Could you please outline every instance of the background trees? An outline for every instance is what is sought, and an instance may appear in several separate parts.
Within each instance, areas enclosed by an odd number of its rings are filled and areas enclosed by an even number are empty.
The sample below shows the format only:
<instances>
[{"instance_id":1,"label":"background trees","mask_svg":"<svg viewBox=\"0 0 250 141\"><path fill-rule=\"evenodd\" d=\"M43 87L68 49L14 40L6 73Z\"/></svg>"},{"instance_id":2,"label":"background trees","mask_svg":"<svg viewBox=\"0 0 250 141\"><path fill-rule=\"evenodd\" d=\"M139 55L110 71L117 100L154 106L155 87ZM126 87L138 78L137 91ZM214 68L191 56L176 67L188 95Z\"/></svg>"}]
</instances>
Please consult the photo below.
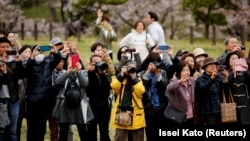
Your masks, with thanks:
<instances>
[{"instance_id":1,"label":"background trees","mask_svg":"<svg viewBox=\"0 0 250 141\"><path fill-rule=\"evenodd\" d=\"M250 9L250 0L184 0L106 0L11 0L9 1L0 1L0 6L1 10L0 17L0 23L2 22L13 23L10 28L14 27L15 30L20 30L20 22L36 22L44 28L49 27L45 24L49 22L53 22L53 28L57 31L66 30L69 36L75 36L79 30L86 35L90 34L96 17L96 9L100 7L110 16L111 22L118 29L120 37L127 34L136 20L143 20L144 22L148 11L155 11L159 17L159 21L165 29L167 37L171 39L177 39L189 37L189 26L195 26L195 37L208 38L211 33L211 25L216 26L218 37L223 37L227 34L235 34L240 35L243 28L245 32L244 35L250 41L250 13L248 12ZM44 8L39 12L31 11L35 6L39 11L39 6ZM9 27L8 23L5 27ZM37 15L32 17L35 13Z\"/></svg>"}]
</instances>

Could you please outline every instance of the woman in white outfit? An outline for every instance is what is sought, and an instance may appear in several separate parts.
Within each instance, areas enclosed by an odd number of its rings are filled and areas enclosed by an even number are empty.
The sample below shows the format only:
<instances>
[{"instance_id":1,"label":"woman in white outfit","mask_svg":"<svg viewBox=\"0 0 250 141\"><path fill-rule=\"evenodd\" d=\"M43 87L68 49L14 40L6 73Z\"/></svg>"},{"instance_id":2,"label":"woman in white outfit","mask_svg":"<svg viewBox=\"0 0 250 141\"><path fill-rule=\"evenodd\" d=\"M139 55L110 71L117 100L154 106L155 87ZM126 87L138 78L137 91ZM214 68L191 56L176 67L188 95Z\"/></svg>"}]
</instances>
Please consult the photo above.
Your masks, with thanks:
<instances>
[{"instance_id":1,"label":"woman in white outfit","mask_svg":"<svg viewBox=\"0 0 250 141\"><path fill-rule=\"evenodd\" d=\"M155 44L155 43L150 35L146 33L145 26L145 24L141 21L136 21L131 32L132 33L127 34L120 42L120 47L124 46L128 46L132 48L137 48L139 51L141 60L143 61L147 56L149 52L149 48L154 46Z\"/></svg>"}]
</instances>

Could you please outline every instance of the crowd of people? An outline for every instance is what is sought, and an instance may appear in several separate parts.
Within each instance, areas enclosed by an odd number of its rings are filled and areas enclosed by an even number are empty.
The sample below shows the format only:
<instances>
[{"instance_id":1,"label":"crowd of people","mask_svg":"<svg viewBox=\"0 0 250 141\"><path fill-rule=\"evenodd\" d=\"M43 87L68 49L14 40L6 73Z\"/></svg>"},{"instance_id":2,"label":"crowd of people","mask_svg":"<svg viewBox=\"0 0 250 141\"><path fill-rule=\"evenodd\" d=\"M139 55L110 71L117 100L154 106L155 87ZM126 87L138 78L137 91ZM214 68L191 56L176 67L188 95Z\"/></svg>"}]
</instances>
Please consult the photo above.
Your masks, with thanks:
<instances>
[{"instance_id":1,"label":"crowd of people","mask_svg":"<svg viewBox=\"0 0 250 141\"><path fill-rule=\"evenodd\" d=\"M174 54L174 47L166 43L164 31L158 20L157 14L151 11L147 13L147 22L136 21L131 32L121 39L117 55L118 64L113 62L114 55L112 42L117 40L117 34L110 23L109 18L102 10L98 9L94 34L97 40L90 46L91 58L84 63L81 59L79 50L74 42L63 41L56 36L52 39L48 50L39 45L21 45L17 35L13 30L5 33L4 29L0 31L0 133L0 141L20 141L23 118L27 120L27 141L44 141L48 121L51 141L74 141L72 125L77 126L79 136L81 141L106 141L144 141L145 137L147 141L153 141L159 138L159 129L180 126L179 124L165 118L164 113L166 107L170 104L180 111L184 112L186 116L181 126L193 127L219 126L225 124L220 121L221 114L220 107L222 100L222 93L231 91L237 108L237 122L229 125L250 125L250 101L249 96L250 84L249 59L247 55L246 48L240 44L236 36L227 36L224 43L225 51L217 58L213 58L202 48L196 48L192 51L181 49ZM132 120L130 125L122 125L117 122L117 117L118 110L129 111ZM115 137L110 137L109 128L115 128ZM166 45L166 50L160 47Z\"/></svg>"}]
</instances>

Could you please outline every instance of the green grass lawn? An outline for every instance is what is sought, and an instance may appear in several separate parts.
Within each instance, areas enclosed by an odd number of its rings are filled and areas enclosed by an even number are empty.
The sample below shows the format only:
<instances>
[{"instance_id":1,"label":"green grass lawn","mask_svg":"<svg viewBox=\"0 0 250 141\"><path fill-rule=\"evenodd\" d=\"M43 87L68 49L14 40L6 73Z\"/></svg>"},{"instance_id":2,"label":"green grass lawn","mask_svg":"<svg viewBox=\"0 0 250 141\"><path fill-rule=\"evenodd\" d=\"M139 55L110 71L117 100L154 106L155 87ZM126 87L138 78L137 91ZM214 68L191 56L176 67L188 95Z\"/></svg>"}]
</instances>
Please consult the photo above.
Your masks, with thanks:
<instances>
[{"instance_id":1,"label":"green grass lawn","mask_svg":"<svg viewBox=\"0 0 250 141\"><path fill-rule=\"evenodd\" d=\"M223 40L218 40L216 45L212 45L212 42L207 40L195 40L193 44L189 44L189 40L168 40L167 42L174 47L174 53L175 53L180 49L184 49L190 52L192 52L195 48L199 47L204 49L211 57L217 58L224 49ZM82 37L80 41L79 43L78 41L78 48L80 52L81 59L83 60L84 64L88 61L91 53L90 52L90 47L95 41L95 39L90 37ZM45 45L50 43L50 40L45 38L39 38L39 41L35 41L32 39L26 39L20 43L23 45L26 44L32 45ZM116 43L115 41L113 45L113 49L114 55L113 53L114 62L117 62L116 56L119 45L119 39ZM25 141L26 137L27 129L25 120L24 119L22 130L22 140L20 141ZM74 126L74 137L75 141L79 141L79 138L76 126ZM45 140L45 141L49 141L49 132L48 128L46 133ZM114 133L114 129L110 129L110 136L113 141ZM248 55L249 48L250 44L249 42L246 42L247 54ZM76 38L69 38L68 41L76 41Z\"/></svg>"}]
</instances>

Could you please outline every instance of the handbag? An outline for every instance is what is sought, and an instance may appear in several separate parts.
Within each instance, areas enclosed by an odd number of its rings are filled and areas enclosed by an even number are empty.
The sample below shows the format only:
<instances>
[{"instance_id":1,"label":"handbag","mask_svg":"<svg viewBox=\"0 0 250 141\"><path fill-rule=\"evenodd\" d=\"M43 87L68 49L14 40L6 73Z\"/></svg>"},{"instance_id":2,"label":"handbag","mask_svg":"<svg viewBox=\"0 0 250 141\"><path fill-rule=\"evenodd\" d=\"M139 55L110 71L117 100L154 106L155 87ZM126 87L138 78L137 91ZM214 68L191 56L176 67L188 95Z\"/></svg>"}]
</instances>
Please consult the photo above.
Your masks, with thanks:
<instances>
[{"instance_id":1,"label":"handbag","mask_svg":"<svg viewBox=\"0 0 250 141\"><path fill-rule=\"evenodd\" d=\"M223 91L223 100L221 104L220 103L221 113L221 121L222 123L233 122L237 122L236 107L236 103L234 102L232 94L230 89L229 88L229 92L228 96L229 94L228 102L227 102L225 97L224 90Z\"/></svg>"},{"instance_id":2,"label":"handbag","mask_svg":"<svg viewBox=\"0 0 250 141\"><path fill-rule=\"evenodd\" d=\"M10 123L10 120L8 114L7 104L0 103L0 129L3 128L7 127Z\"/></svg>"},{"instance_id":3,"label":"handbag","mask_svg":"<svg viewBox=\"0 0 250 141\"><path fill-rule=\"evenodd\" d=\"M118 105L118 110L117 110L115 119L115 123L121 125L130 126L132 125L133 117L133 108L131 107L127 108L126 106L126 108L119 106Z\"/></svg>"},{"instance_id":4,"label":"handbag","mask_svg":"<svg viewBox=\"0 0 250 141\"><path fill-rule=\"evenodd\" d=\"M179 124L182 124L186 118L186 113L179 110L174 107L170 104L166 107L164 114L165 118L166 118Z\"/></svg>"}]
</instances>

